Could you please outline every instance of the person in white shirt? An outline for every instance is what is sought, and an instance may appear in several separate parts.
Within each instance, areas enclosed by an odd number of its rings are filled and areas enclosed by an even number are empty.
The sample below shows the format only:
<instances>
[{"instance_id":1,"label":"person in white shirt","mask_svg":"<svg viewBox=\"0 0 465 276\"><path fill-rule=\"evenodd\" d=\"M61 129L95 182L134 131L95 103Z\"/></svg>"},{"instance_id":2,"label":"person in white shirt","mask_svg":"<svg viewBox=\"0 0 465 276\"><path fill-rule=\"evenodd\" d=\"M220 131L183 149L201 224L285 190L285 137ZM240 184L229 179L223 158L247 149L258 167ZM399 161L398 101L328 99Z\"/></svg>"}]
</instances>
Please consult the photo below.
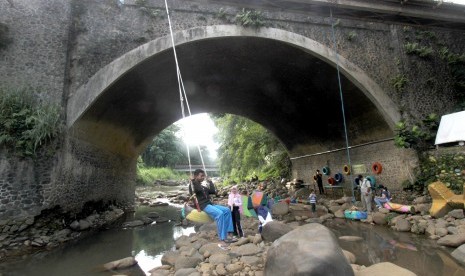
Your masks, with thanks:
<instances>
[{"instance_id":1,"label":"person in white shirt","mask_svg":"<svg viewBox=\"0 0 465 276\"><path fill-rule=\"evenodd\" d=\"M234 236L239 237L244 237L243 231L241 225L241 217L240 213L242 213L242 197L238 192L237 186L233 186L230 191L230 193L228 199L228 206L230 207L232 214L232 220L234 232L233 231Z\"/></svg>"},{"instance_id":2,"label":"person in white shirt","mask_svg":"<svg viewBox=\"0 0 465 276\"><path fill-rule=\"evenodd\" d=\"M361 183L361 198L363 209L369 214L371 213L372 207L371 209L372 193L372 188L370 180L366 177L365 177Z\"/></svg>"}]
</instances>

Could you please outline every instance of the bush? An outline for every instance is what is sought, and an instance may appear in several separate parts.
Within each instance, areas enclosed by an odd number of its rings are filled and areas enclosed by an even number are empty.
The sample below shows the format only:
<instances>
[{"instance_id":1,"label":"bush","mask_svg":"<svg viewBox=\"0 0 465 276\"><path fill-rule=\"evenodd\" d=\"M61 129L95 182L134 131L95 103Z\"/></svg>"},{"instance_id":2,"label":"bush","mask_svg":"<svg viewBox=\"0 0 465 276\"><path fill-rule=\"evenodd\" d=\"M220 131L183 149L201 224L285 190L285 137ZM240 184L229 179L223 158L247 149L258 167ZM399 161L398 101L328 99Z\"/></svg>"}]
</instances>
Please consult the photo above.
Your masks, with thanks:
<instances>
[{"instance_id":1,"label":"bush","mask_svg":"<svg viewBox=\"0 0 465 276\"><path fill-rule=\"evenodd\" d=\"M251 27L258 28L264 26L265 26L264 18L262 13L257 11L251 10L247 10L243 9L241 12L236 15L236 23L245 27Z\"/></svg>"},{"instance_id":2,"label":"bush","mask_svg":"<svg viewBox=\"0 0 465 276\"><path fill-rule=\"evenodd\" d=\"M465 168L465 154L461 153L456 153L454 154L450 153L448 154L444 154L436 157L432 155L428 155L420 159L421 164L417 172L417 181L414 185L425 188L431 183L438 181L442 182L455 193L459 194L463 192L463 188L465 177L462 173Z\"/></svg>"},{"instance_id":3,"label":"bush","mask_svg":"<svg viewBox=\"0 0 465 276\"><path fill-rule=\"evenodd\" d=\"M30 88L18 89L11 89L0 87L0 145L13 149L19 156L33 156L38 147L50 141L62 133L63 125L60 115L61 111L59 106L42 101L38 97L39 93Z\"/></svg>"}]
</instances>

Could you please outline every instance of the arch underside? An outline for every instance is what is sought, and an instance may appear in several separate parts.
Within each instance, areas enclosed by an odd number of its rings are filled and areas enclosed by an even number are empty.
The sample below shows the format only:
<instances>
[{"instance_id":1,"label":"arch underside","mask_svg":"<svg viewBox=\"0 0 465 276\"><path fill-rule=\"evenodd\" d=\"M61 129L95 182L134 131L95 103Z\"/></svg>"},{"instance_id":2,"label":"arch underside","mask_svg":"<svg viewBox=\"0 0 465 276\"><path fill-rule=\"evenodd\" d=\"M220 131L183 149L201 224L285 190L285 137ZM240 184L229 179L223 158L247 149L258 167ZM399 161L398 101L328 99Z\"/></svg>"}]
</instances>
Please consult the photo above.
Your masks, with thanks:
<instances>
[{"instance_id":1,"label":"arch underside","mask_svg":"<svg viewBox=\"0 0 465 276\"><path fill-rule=\"evenodd\" d=\"M244 36L221 36L219 37L190 41L176 46L180 68L192 113L229 113L243 116L258 122L276 135L293 156L324 150L345 147L344 125L336 65L304 48L282 41L264 37ZM146 58L135 66L117 76L114 81L101 91L72 124L71 131L75 136L108 150L130 157L136 157L144 148L147 142L166 127L181 118L180 100L174 60L172 49L168 47ZM386 116L387 111L379 108L385 104L376 99L376 91L372 93L359 83L355 75L341 76L344 110L350 144L356 144L393 137L393 117Z\"/></svg>"}]
</instances>

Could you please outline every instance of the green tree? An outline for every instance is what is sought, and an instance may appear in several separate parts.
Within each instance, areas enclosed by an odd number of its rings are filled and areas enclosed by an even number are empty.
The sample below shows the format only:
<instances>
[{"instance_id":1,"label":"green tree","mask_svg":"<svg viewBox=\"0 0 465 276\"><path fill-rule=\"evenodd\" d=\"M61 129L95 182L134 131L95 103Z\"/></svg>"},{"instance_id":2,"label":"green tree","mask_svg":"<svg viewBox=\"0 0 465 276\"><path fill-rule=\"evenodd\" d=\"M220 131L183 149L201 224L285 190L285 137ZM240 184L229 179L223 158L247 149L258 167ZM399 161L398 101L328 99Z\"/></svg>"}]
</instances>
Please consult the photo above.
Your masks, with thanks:
<instances>
[{"instance_id":1,"label":"green tree","mask_svg":"<svg viewBox=\"0 0 465 276\"><path fill-rule=\"evenodd\" d=\"M182 149L183 145L179 138L176 136L176 132L179 131L179 127L173 124L165 129L159 134L155 137L146 149L141 156L143 161L146 166L151 167L168 167L173 168L177 164L181 162L184 157L183 151Z\"/></svg>"},{"instance_id":2,"label":"green tree","mask_svg":"<svg viewBox=\"0 0 465 276\"><path fill-rule=\"evenodd\" d=\"M219 156L219 164L222 175L231 180L240 181L250 178L253 174L257 174L260 179L271 177L276 177L289 176L290 172L290 162L287 151L281 143L267 130L260 125L245 118L233 115L228 114L212 116L219 131L216 138L221 144L218 154Z\"/></svg>"}]
</instances>

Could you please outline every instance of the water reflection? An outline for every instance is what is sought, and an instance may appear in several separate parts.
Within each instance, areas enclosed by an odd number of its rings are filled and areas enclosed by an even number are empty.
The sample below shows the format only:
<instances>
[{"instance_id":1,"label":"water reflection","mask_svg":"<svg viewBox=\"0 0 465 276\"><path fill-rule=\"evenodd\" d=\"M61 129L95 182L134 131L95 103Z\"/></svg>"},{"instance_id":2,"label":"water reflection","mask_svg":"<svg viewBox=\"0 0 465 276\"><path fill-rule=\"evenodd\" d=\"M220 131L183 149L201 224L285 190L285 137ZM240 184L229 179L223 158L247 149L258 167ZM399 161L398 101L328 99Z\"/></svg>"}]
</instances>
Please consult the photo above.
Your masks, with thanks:
<instances>
[{"instance_id":1,"label":"water reflection","mask_svg":"<svg viewBox=\"0 0 465 276\"><path fill-rule=\"evenodd\" d=\"M386 227L373 225L368 225L363 223L343 220L334 220L329 226L337 236L361 236L363 240L352 242L341 240L339 242L342 248L355 254L357 259L356 263L362 265L369 266L376 263L385 262L391 262L397 265L405 268L419 275L429 275L434 276L447 275L465 275L465 268L455 261L450 255L451 249L443 248L437 245L436 242L415 234L393 231Z\"/></svg>"},{"instance_id":2,"label":"water reflection","mask_svg":"<svg viewBox=\"0 0 465 276\"><path fill-rule=\"evenodd\" d=\"M194 227L184 228L175 226L176 220L180 213L179 208L171 206L161 207L143 207L138 209L134 215L135 219L149 212L156 212L170 220L169 222L161 223L133 229L112 229L103 231L79 241L72 242L61 248L46 252L37 253L22 260L0 265L0 272L4 275L18 276L37 275L71 275L91 275L99 276L114 275L115 273L101 270L102 264L134 255L139 265L118 273L135 276L149 275L147 271L161 264L161 258L164 252L173 249L175 239L182 235L188 235L195 232Z\"/></svg>"}]
</instances>

